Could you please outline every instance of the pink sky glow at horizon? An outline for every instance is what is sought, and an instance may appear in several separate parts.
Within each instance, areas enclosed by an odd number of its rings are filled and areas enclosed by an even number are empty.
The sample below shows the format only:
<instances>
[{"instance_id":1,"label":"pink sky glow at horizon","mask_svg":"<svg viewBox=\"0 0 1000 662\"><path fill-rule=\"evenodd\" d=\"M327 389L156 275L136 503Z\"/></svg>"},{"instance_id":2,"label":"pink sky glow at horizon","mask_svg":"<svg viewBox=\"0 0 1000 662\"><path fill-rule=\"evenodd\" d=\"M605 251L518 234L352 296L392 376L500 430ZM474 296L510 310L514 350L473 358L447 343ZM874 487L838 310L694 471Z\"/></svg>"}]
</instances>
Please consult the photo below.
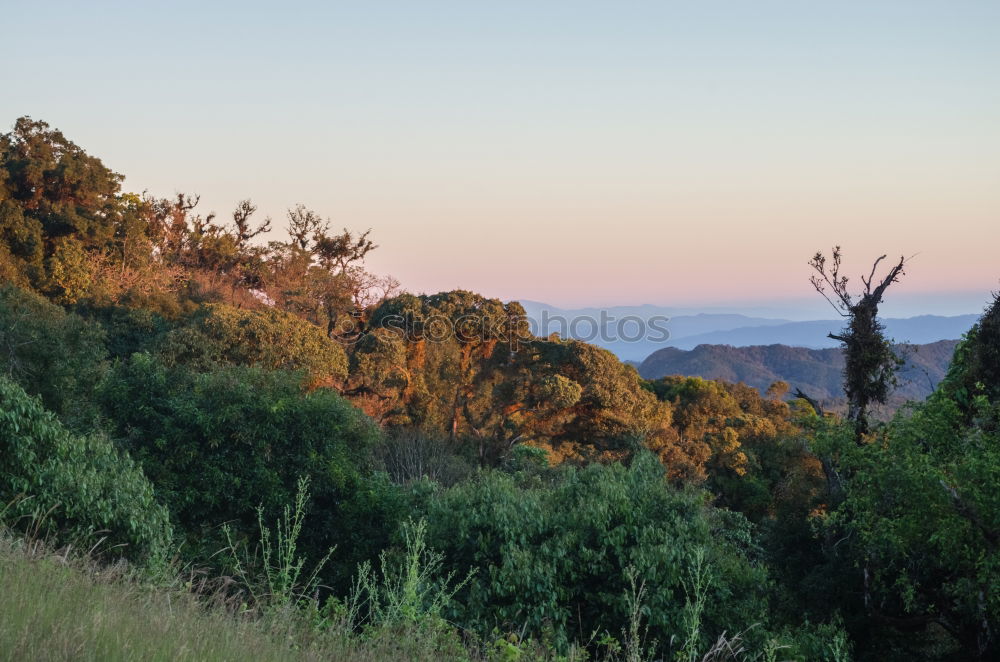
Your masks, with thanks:
<instances>
[{"instance_id":1,"label":"pink sky glow at horizon","mask_svg":"<svg viewBox=\"0 0 1000 662\"><path fill-rule=\"evenodd\" d=\"M225 218L239 199L250 198L282 228L285 209L302 202L338 226L371 233L379 247L367 261L372 272L394 275L411 292L433 292L461 288L504 299L527 299L565 306L653 303L690 306L823 303L808 284L808 258L839 243L854 283L879 254L912 256L906 275L889 296L907 300L907 312L979 311L1000 277L1000 3L984 0L805 3L788 0L707 3L665 2L385 2L197 3L183 1L158 5L120 2L17 4L6 13L15 26L0 45L7 62L32 52L32 67L10 67L3 73L0 124L8 128L21 114L43 119L126 177L125 189L170 197L175 191L202 194L201 211ZM40 32L51 36L43 50L33 41Z\"/></svg>"}]
</instances>

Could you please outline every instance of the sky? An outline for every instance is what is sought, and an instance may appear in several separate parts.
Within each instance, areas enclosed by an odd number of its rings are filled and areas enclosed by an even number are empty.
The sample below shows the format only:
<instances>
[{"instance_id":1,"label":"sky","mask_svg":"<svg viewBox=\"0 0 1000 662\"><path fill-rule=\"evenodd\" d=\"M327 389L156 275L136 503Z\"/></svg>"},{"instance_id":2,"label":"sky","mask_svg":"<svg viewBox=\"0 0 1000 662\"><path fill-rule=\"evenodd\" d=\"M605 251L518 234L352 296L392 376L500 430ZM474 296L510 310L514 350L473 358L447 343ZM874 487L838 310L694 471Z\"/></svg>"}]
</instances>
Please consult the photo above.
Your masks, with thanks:
<instances>
[{"instance_id":1,"label":"sky","mask_svg":"<svg viewBox=\"0 0 1000 662\"><path fill-rule=\"evenodd\" d=\"M529 299L564 306L639 304L718 307L784 306L804 314L827 306L809 286L807 260L818 250L843 245L847 273L861 275L881 253L910 258L905 278L887 296L890 314L978 312L1000 281L1000 3L993 1L603 1L207 2L0 2L5 27L0 46L0 125L6 130L22 114L45 120L125 177L125 188L168 197L177 191L201 194L200 210L227 215L238 200L249 197L281 228L286 209L300 202L329 218L333 227L368 230L380 247L367 259L370 270L397 277L410 292L464 288L502 299Z\"/></svg>"}]
</instances>

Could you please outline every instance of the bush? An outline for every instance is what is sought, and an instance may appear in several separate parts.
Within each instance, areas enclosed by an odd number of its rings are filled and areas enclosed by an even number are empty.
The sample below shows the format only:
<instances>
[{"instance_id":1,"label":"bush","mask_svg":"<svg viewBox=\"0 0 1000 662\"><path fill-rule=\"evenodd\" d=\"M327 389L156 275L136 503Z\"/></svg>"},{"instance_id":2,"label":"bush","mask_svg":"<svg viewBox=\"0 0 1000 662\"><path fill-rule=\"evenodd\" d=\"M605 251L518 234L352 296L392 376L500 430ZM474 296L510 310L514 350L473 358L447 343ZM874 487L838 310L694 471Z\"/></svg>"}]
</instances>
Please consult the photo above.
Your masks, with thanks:
<instances>
[{"instance_id":1,"label":"bush","mask_svg":"<svg viewBox=\"0 0 1000 662\"><path fill-rule=\"evenodd\" d=\"M101 325L105 333L105 344L110 359L126 359L134 353L154 350L176 323L158 313L148 309L120 306L85 306L79 305L75 309L78 314Z\"/></svg>"},{"instance_id":2,"label":"bush","mask_svg":"<svg viewBox=\"0 0 1000 662\"><path fill-rule=\"evenodd\" d=\"M157 352L167 364L206 368L228 364L249 366L255 365L274 370L305 370L314 384L330 386L342 383L348 373L348 360L343 347L326 336L320 328L291 314L272 308L257 310L238 309L222 304L208 304L184 326L168 333Z\"/></svg>"},{"instance_id":3,"label":"bush","mask_svg":"<svg viewBox=\"0 0 1000 662\"><path fill-rule=\"evenodd\" d=\"M473 472L472 462L461 455L459 444L445 438L438 438L421 432L412 428L403 428L390 432L376 447L374 453L380 469L384 470L395 483L403 484L426 479L444 486L451 486L468 478Z\"/></svg>"},{"instance_id":4,"label":"bush","mask_svg":"<svg viewBox=\"0 0 1000 662\"><path fill-rule=\"evenodd\" d=\"M300 373L232 366L205 373L163 366L148 354L138 354L113 369L101 390L101 400L117 439L141 462L180 527L184 530L195 554L210 554L222 546L219 525L230 522L237 537L256 534L258 505L266 519L276 519L284 505L293 502L299 477L311 478L313 523L303 535L303 553L310 559L320 559L330 546L338 546L337 559L353 564L374 554L388 543L388 532L393 525L396 493L385 477L372 476L370 450L380 435L371 421L330 389L304 390Z\"/></svg>"},{"instance_id":5,"label":"bush","mask_svg":"<svg viewBox=\"0 0 1000 662\"><path fill-rule=\"evenodd\" d=\"M39 396L47 409L54 412L75 429L85 429L92 426L95 412L91 397L93 387L105 369L105 336L101 327L65 310L36 294L7 285L0 288L0 371L19 383L29 394Z\"/></svg>"},{"instance_id":6,"label":"bush","mask_svg":"<svg viewBox=\"0 0 1000 662\"><path fill-rule=\"evenodd\" d=\"M34 398L8 379L0 377L0 502L8 504L5 520L23 526L39 527L41 532L90 546L107 537L102 547L132 559L153 562L166 559L172 535L166 509L155 503L151 484L127 455L120 453L108 439L98 435L78 436L72 434Z\"/></svg>"},{"instance_id":7,"label":"bush","mask_svg":"<svg viewBox=\"0 0 1000 662\"><path fill-rule=\"evenodd\" d=\"M652 454L641 454L628 469L621 465L591 465L583 469L561 468L552 478L534 472L523 477L485 471L476 480L439 493L428 504L429 544L442 552L453 570L480 569L457 597L452 617L460 624L485 635L497 627L504 631L526 631L537 637L548 636L559 649L566 650L570 643L604 631L615 637L631 622L629 596L634 594L633 580L645 584L647 599L643 608L650 638L662 653L669 650L674 637L682 639L689 623L687 584L697 558L704 559L704 607L700 615L700 650L724 631L735 632L763 620L767 574L754 562L750 526L741 515L711 508L703 491L674 489L668 485L663 467Z\"/></svg>"}]
</instances>

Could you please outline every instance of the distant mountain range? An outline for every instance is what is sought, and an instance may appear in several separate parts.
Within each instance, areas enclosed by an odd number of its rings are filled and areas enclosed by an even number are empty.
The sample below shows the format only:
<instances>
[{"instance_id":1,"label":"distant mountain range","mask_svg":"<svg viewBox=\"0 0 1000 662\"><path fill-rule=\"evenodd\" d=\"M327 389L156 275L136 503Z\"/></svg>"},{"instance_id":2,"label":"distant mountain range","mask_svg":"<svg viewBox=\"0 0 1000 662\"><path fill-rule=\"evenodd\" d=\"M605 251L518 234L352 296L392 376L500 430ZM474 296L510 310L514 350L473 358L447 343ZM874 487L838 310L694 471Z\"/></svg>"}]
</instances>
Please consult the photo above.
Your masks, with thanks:
<instances>
[{"instance_id":1,"label":"distant mountain range","mask_svg":"<svg viewBox=\"0 0 1000 662\"><path fill-rule=\"evenodd\" d=\"M738 328L720 330L694 335L671 338L667 345L684 349L692 349L702 344L715 344L732 345L737 347L767 344L777 344L818 349L838 347L839 343L828 337L828 333L836 333L844 327L844 320L819 320L815 321L792 322L764 327L759 325L749 325ZM925 344L941 340L958 339L975 323L979 316L974 314L947 317L928 315L909 318L883 320L888 337L900 343Z\"/></svg>"},{"instance_id":2,"label":"distant mountain range","mask_svg":"<svg viewBox=\"0 0 1000 662\"><path fill-rule=\"evenodd\" d=\"M648 380L670 375L697 376L734 382L743 382L764 392L770 385L779 380L787 382L793 392L798 388L832 410L843 406L842 375L844 360L840 349L815 349L777 345L737 347L703 344L689 350L667 347L654 352L638 366L639 374ZM899 374L899 387L894 391L890 404L890 410L907 400L920 400L928 396L946 373L957 342L952 339L927 344L896 346L896 352L907 361Z\"/></svg>"},{"instance_id":3,"label":"distant mountain range","mask_svg":"<svg viewBox=\"0 0 1000 662\"><path fill-rule=\"evenodd\" d=\"M698 313L694 310L647 305L598 308L561 309L540 302L521 301L537 335L548 335L557 331L561 336L580 339L611 350L623 360L639 363L658 350L671 347L689 350L703 344L728 345L739 347L777 344L815 349L834 348L839 344L826 336L841 329L845 323L842 319L803 321L795 321L779 318L750 316L736 313ZM926 315L908 318L891 318L885 320L887 336L900 343L925 344L960 338L978 319L978 313L953 316ZM669 337L650 326L651 321L669 331Z\"/></svg>"}]
</instances>

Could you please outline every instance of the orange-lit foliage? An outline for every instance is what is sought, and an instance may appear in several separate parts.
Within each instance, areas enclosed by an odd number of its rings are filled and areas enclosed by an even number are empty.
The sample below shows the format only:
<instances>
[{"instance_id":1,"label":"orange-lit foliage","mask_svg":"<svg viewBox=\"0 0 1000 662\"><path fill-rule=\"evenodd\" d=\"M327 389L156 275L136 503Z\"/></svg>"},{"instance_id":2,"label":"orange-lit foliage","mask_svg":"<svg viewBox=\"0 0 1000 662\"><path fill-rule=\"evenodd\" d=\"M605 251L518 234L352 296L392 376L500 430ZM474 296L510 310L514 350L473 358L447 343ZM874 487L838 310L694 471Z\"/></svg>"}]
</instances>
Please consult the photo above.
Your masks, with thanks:
<instances>
[{"instance_id":1,"label":"orange-lit foliage","mask_svg":"<svg viewBox=\"0 0 1000 662\"><path fill-rule=\"evenodd\" d=\"M787 385L778 382L765 397L749 386L697 378L673 376L647 382L647 387L661 399L672 404L674 428L686 444L701 443L710 450L705 467L711 483L724 503L756 517L768 516L790 503L808 504L823 491L824 475L819 461L806 448L807 433L797 421L800 414L780 398L787 390Z\"/></svg>"}]
</instances>

